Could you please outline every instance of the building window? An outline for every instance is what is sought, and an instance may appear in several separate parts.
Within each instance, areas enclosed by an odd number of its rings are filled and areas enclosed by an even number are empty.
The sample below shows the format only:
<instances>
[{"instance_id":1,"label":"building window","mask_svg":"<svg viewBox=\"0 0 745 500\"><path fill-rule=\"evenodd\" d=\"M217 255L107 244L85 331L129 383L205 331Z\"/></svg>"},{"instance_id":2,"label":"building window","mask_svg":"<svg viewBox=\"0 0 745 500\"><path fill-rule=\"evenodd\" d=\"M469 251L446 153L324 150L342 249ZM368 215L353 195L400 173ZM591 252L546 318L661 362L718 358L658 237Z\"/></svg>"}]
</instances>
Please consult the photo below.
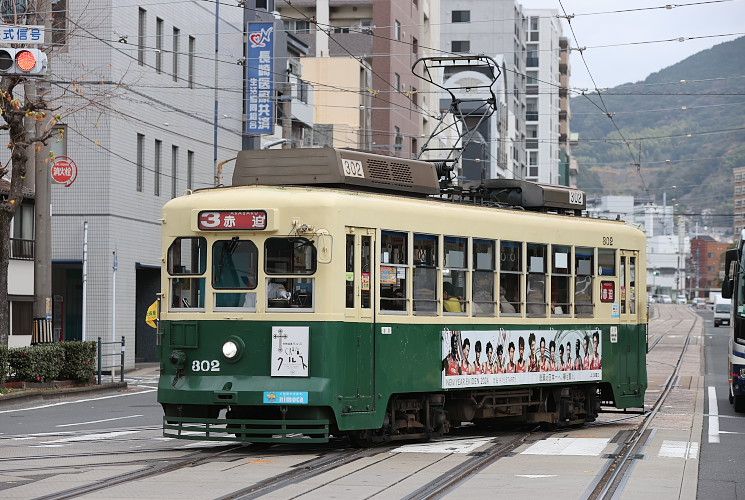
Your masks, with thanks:
<instances>
[{"instance_id":1,"label":"building window","mask_svg":"<svg viewBox=\"0 0 745 500\"><path fill-rule=\"evenodd\" d=\"M52 42L55 47L63 46L66 42L67 36L67 11L66 6L67 0L52 0L51 8L52 12Z\"/></svg>"},{"instance_id":2,"label":"building window","mask_svg":"<svg viewBox=\"0 0 745 500\"><path fill-rule=\"evenodd\" d=\"M466 52L470 52L470 41L466 40L453 40L451 43L451 52L457 53Z\"/></svg>"},{"instance_id":3,"label":"building window","mask_svg":"<svg viewBox=\"0 0 745 500\"><path fill-rule=\"evenodd\" d=\"M175 198L177 194L177 186L178 164L178 146L172 146L172 158L171 181L171 197Z\"/></svg>"},{"instance_id":4,"label":"building window","mask_svg":"<svg viewBox=\"0 0 745 500\"><path fill-rule=\"evenodd\" d=\"M284 22L284 24L287 31L296 33L297 34L310 34L310 22L303 20L288 20Z\"/></svg>"},{"instance_id":5,"label":"building window","mask_svg":"<svg viewBox=\"0 0 745 500\"><path fill-rule=\"evenodd\" d=\"M402 33L401 28L401 24L400 22L396 20L395 22L394 35L394 39L397 40L401 40Z\"/></svg>"},{"instance_id":6,"label":"building window","mask_svg":"<svg viewBox=\"0 0 745 500\"><path fill-rule=\"evenodd\" d=\"M187 180L186 178L187 185L187 189L192 189L193 183L193 179L194 157L194 151L187 151Z\"/></svg>"},{"instance_id":7,"label":"building window","mask_svg":"<svg viewBox=\"0 0 745 500\"><path fill-rule=\"evenodd\" d=\"M396 126L395 129L395 148L397 153L395 154L400 154L401 149L402 151L403 143L403 137L401 133L400 128Z\"/></svg>"},{"instance_id":8,"label":"building window","mask_svg":"<svg viewBox=\"0 0 745 500\"><path fill-rule=\"evenodd\" d=\"M531 177L538 177L539 170L538 163L538 151L527 151L529 167L528 176Z\"/></svg>"},{"instance_id":9,"label":"building window","mask_svg":"<svg viewBox=\"0 0 745 500\"><path fill-rule=\"evenodd\" d=\"M143 8L139 8L138 21L138 65L144 65L145 58L146 32L146 12Z\"/></svg>"},{"instance_id":10,"label":"building window","mask_svg":"<svg viewBox=\"0 0 745 500\"><path fill-rule=\"evenodd\" d=\"M162 141L158 140L155 140L154 161L154 195L159 197L160 193L160 186L161 164Z\"/></svg>"},{"instance_id":11,"label":"building window","mask_svg":"<svg viewBox=\"0 0 745 500\"><path fill-rule=\"evenodd\" d=\"M136 157L137 164L136 183L136 188L138 192L142 192L143 190L144 159L144 135L137 133L137 142L136 146L137 150Z\"/></svg>"},{"instance_id":12,"label":"building window","mask_svg":"<svg viewBox=\"0 0 745 500\"><path fill-rule=\"evenodd\" d=\"M174 27L172 32L173 48L173 72L172 70L173 81L178 81L179 66L180 38L180 29Z\"/></svg>"},{"instance_id":13,"label":"building window","mask_svg":"<svg viewBox=\"0 0 745 500\"><path fill-rule=\"evenodd\" d=\"M537 45L528 45L527 50L526 67L539 67L539 54Z\"/></svg>"},{"instance_id":14,"label":"building window","mask_svg":"<svg viewBox=\"0 0 745 500\"><path fill-rule=\"evenodd\" d=\"M164 23L162 19L156 17L156 25L155 56L155 69L157 73L162 72L162 63L163 41L163 29Z\"/></svg>"},{"instance_id":15,"label":"building window","mask_svg":"<svg viewBox=\"0 0 745 500\"><path fill-rule=\"evenodd\" d=\"M452 23L470 23L470 10L453 10L452 13Z\"/></svg>"},{"instance_id":16,"label":"building window","mask_svg":"<svg viewBox=\"0 0 745 500\"><path fill-rule=\"evenodd\" d=\"M533 98L526 99L526 121L538 121L538 100Z\"/></svg>"},{"instance_id":17,"label":"building window","mask_svg":"<svg viewBox=\"0 0 745 500\"><path fill-rule=\"evenodd\" d=\"M195 62L195 37L189 35L188 46L188 88L194 88Z\"/></svg>"},{"instance_id":18,"label":"building window","mask_svg":"<svg viewBox=\"0 0 745 500\"><path fill-rule=\"evenodd\" d=\"M401 78L399 74L398 73L394 73L395 77L395 90L399 92L401 91Z\"/></svg>"},{"instance_id":19,"label":"building window","mask_svg":"<svg viewBox=\"0 0 745 500\"><path fill-rule=\"evenodd\" d=\"M275 0L257 0L256 3L256 8L259 9L265 9L270 12L275 10Z\"/></svg>"},{"instance_id":20,"label":"building window","mask_svg":"<svg viewBox=\"0 0 745 500\"><path fill-rule=\"evenodd\" d=\"M33 301L16 301L10 301L11 327L10 335L32 335L33 325Z\"/></svg>"}]
</instances>

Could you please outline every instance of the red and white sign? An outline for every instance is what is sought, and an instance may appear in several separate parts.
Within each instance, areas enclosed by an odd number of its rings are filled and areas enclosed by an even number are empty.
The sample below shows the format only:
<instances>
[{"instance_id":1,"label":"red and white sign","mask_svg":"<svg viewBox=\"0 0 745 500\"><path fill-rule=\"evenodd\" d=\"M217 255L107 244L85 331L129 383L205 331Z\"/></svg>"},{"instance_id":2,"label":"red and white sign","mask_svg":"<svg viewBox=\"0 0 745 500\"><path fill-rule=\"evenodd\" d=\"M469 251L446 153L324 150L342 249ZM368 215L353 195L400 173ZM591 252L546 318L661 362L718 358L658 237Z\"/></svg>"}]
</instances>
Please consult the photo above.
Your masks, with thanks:
<instances>
[{"instance_id":1,"label":"red and white sign","mask_svg":"<svg viewBox=\"0 0 745 500\"><path fill-rule=\"evenodd\" d=\"M198 215L198 229L207 231L222 230L262 230L267 228L267 213L263 210L244 211L234 210L226 211L222 209L217 211L200 211Z\"/></svg>"},{"instance_id":2,"label":"red and white sign","mask_svg":"<svg viewBox=\"0 0 745 500\"><path fill-rule=\"evenodd\" d=\"M611 281L601 281L600 298L601 302L615 302L615 283Z\"/></svg>"},{"instance_id":3,"label":"red and white sign","mask_svg":"<svg viewBox=\"0 0 745 500\"><path fill-rule=\"evenodd\" d=\"M77 175L77 167L75 163L71 158L64 156L57 156L54 160L51 170L52 179L59 184L65 184L65 187L69 187L76 179Z\"/></svg>"}]
</instances>

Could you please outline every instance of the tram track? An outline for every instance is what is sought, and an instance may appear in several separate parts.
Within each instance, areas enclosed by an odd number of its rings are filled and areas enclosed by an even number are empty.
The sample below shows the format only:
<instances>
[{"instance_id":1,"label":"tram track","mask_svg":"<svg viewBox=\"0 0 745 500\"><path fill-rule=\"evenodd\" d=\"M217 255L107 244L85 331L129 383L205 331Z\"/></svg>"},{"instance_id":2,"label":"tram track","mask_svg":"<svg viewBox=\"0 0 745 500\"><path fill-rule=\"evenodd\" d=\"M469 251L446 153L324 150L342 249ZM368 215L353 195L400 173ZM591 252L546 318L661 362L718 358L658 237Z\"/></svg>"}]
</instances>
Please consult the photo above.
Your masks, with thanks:
<instances>
[{"instance_id":1,"label":"tram track","mask_svg":"<svg viewBox=\"0 0 745 500\"><path fill-rule=\"evenodd\" d=\"M587 497L588 500L602 500L609 499L619 492L625 476L631 467L640 451L644 449L650 433L649 428L675 386L686 354L687 349L691 342L693 332L697 329L700 319L699 315L694 315L693 321L688 330L672 371L665 381L661 392L651 409L641 415L643 420L632 430L612 460L608 462L600 476L600 479ZM666 335L687 320L678 318L673 325L665 325L665 333L659 336L659 340L653 344L654 348Z\"/></svg>"},{"instance_id":2,"label":"tram track","mask_svg":"<svg viewBox=\"0 0 745 500\"><path fill-rule=\"evenodd\" d=\"M243 447L243 445L237 445L218 452L211 450L198 450L175 462L162 463L165 459L156 460L160 465L156 464L146 469L102 480L94 484L89 484L61 491L48 495L37 497L36 500L61 500L70 499L108 489L117 486L169 473L177 470L195 466L212 461L227 454Z\"/></svg>"}]
</instances>

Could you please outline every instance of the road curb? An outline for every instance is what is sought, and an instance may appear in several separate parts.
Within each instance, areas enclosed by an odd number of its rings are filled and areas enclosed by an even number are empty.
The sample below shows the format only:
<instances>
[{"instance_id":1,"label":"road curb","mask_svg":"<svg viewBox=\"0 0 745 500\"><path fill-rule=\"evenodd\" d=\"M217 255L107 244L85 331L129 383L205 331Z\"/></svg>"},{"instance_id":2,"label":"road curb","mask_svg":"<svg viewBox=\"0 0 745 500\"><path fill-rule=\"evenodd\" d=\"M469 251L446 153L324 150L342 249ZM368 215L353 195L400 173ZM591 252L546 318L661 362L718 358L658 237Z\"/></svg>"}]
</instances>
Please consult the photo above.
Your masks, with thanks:
<instances>
[{"instance_id":1,"label":"road curb","mask_svg":"<svg viewBox=\"0 0 745 500\"><path fill-rule=\"evenodd\" d=\"M97 394L115 392L126 390L128 386L127 382L112 382L97 385L77 387L50 389L32 389L8 393L0 395L0 408L24 404L42 402L55 401L84 394L93 393Z\"/></svg>"}]
</instances>

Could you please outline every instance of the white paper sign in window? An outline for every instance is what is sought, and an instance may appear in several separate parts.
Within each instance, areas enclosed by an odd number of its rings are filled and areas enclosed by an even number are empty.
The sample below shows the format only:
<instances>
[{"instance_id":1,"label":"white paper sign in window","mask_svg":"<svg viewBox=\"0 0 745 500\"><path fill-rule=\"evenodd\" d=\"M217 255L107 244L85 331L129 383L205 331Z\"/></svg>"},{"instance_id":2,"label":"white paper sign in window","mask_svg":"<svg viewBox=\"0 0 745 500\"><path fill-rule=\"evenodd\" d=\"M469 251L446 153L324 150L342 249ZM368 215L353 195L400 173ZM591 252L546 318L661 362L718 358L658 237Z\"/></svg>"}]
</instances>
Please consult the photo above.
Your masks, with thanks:
<instances>
[{"instance_id":1,"label":"white paper sign in window","mask_svg":"<svg viewBox=\"0 0 745 500\"><path fill-rule=\"evenodd\" d=\"M302 377L309 377L309 327L287 326L272 326L271 353L271 376Z\"/></svg>"}]
</instances>

